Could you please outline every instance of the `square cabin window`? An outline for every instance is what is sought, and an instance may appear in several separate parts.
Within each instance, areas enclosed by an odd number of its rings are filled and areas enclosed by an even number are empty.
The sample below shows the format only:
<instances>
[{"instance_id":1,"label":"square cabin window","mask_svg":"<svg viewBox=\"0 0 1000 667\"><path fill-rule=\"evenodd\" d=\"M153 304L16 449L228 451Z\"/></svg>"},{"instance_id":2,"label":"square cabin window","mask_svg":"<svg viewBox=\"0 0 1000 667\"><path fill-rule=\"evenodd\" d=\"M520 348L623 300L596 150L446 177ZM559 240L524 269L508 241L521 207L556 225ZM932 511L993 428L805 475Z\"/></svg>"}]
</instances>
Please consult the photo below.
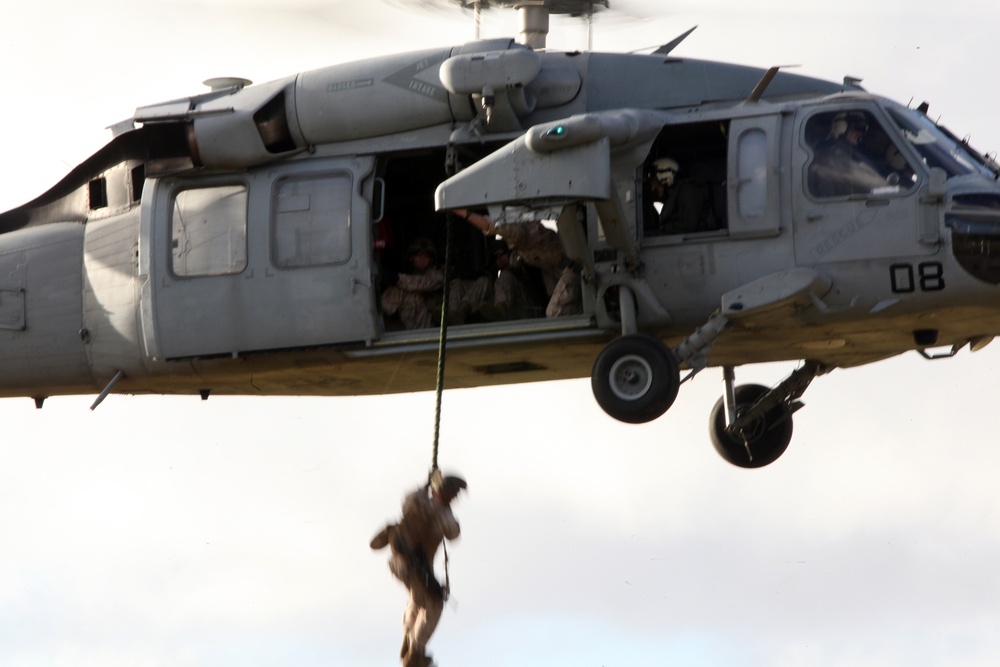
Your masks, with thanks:
<instances>
[{"instance_id":1,"label":"square cabin window","mask_svg":"<svg viewBox=\"0 0 1000 667\"><path fill-rule=\"evenodd\" d=\"M348 173L317 176L288 178L277 183L272 224L272 260L278 268L292 268L345 263L351 256L351 226L352 176Z\"/></svg>"},{"instance_id":2,"label":"square cabin window","mask_svg":"<svg viewBox=\"0 0 1000 667\"><path fill-rule=\"evenodd\" d=\"M172 236L171 269L175 276L186 277L237 274L247 267L247 187L240 184L183 190L177 193L174 200L171 224Z\"/></svg>"}]
</instances>

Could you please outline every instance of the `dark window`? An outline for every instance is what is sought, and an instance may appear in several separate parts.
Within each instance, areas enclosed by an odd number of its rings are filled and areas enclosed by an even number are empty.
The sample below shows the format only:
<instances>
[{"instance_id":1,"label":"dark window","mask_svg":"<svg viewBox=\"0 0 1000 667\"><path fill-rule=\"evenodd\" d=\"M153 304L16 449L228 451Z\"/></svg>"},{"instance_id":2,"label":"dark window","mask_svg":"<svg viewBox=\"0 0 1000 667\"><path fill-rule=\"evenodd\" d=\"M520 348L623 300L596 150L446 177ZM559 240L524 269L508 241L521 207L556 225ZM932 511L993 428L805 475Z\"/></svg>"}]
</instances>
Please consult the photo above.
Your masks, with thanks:
<instances>
[{"instance_id":1,"label":"dark window","mask_svg":"<svg viewBox=\"0 0 1000 667\"><path fill-rule=\"evenodd\" d=\"M102 177L89 182L89 206L90 210L96 210L108 206L108 200L107 183L106 178Z\"/></svg>"},{"instance_id":2,"label":"dark window","mask_svg":"<svg viewBox=\"0 0 1000 667\"><path fill-rule=\"evenodd\" d=\"M144 164L140 164L132 169L130 172L131 190L131 200L134 202L140 201L142 195L145 179L145 169Z\"/></svg>"}]
</instances>

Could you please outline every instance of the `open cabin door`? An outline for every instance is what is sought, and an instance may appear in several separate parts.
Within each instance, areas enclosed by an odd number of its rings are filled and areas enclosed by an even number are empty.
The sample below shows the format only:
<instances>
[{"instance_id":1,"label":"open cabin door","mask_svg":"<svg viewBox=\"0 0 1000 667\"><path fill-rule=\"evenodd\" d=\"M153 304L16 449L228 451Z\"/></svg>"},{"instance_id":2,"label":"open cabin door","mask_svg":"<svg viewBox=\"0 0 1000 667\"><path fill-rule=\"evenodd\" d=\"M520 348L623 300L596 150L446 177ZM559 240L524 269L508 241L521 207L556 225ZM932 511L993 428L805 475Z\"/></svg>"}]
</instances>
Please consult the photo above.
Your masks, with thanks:
<instances>
[{"instance_id":1,"label":"open cabin door","mask_svg":"<svg viewBox=\"0 0 1000 667\"><path fill-rule=\"evenodd\" d=\"M374 160L368 157L305 161L238 174L155 180L152 194L143 201L140 260L140 273L146 277L142 300L142 332L148 354L157 359L177 359L373 340L377 331L372 283L370 205L361 195L361 183L372 171Z\"/></svg>"}]
</instances>

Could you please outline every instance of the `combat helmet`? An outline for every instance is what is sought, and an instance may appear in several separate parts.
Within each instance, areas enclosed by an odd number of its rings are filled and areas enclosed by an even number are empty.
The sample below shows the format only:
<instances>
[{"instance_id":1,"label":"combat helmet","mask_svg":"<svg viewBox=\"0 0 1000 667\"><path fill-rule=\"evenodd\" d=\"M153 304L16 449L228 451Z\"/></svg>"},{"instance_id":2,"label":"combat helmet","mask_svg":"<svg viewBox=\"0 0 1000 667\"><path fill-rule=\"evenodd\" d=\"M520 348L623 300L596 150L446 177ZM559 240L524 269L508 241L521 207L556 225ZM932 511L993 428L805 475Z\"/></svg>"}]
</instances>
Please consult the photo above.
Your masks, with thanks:
<instances>
[{"instance_id":1,"label":"combat helmet","mask_svg":"<svg viewBox=\"0 0 1000 667\"><path fill-rule=\"evenodd\" d=\"M431 256L432 260L436 258L436 249L434 243L429 239L425 237L417 237L412 240L409 245L407 251L407 256L412 256L420 252L426 252Z\"/></svg>"},{"instance_id":2,"label":"combat helmet","mask_svg":"<svg viewBox=\"0 0 1000 667\"><path fill-rule=\"evenodd\" d=\"M467 489L467 482L462 478L455 475L443 475L439 470L435 470L431 478L431 489L442 496L453 497L457 496L460 491Z\"/></svg>"}]
</instances>

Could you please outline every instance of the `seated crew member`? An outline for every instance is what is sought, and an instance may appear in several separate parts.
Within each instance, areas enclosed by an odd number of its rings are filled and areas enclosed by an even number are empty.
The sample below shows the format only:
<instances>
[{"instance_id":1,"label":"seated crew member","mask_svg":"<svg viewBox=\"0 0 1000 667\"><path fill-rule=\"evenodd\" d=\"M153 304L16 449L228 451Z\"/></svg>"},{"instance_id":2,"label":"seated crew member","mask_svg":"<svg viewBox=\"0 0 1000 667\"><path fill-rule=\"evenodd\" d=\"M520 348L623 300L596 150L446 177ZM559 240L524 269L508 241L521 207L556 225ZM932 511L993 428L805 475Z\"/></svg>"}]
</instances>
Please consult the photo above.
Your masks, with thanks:
<instances>
[{"instance_id":1,"label":"seated crew member","mask_svg":"<svg viewBox=\"0 0 1000 667\"><path fill-rule=\"evenodd\" d=\"M667 201L667 189L673 182L679 167L678 163L670 158L659 158L653 162L648 172L644 187L644 228L648 234L661 234L660 221L660 212Z\"/></svg>"},{"instance_id":2,"label":"seated crew member","mask_svg":"<svg viewBox=\"0 0 1000 667\"><path fill-rule=\"evenodd\" d=\"M444 272L434 264L436 257L435 247L429 239L417 238L412 241L408 249L408 256L412 269L411 273L387 274L384 282L386 286L381 297L383 313L388 317L398 313L405 330L434 327L433 307L444 282Z\"/></svg>"},{"instance_id":3,"label":"seated crew member","mask_svg":"<svg viewBox=\"0 0 1000 667\"><path fill-rule=\"evenodd\" d=\"M679 234L713 230L710 222L711 202L708 188L690 179L678 179L677 175L681 170L678 162L670 158L660 158L653 161L653 168L648 183L653 205L657 202L663 203L658 213L654 213L658 232L665 234Z\"/></svg>"},{"instance_id":4,"label":"seated crew member","mask_svg":"<svg viewBox=\"0 0 1000 667\"><path fill-rule=\"evenodd\" d=\"M463 218L487 235L496 235L503 239L512 252L517 254L524 262L541 270L549 298L546 308L546 318L582 314L582 291L578 264L565 256L558 234L535 220L499 224L484 215L462 209L455 209L454 214Z\"/></svg>"},{"instance_id":5,"label":"seated crew member","mask_svg":"<svg viewBox=\"0 0 1000 667\"><path fill-rule=\"evenodd\" d=\"M495 243L492 253L492 262L488 274L472 280L466 279L455 279L450 282L448 320L450 324L462 324L468 321L485 321L489 322L513 319L520 319L527 316L529 305L528 293L520 270L511 261L511 252L503 241Z\"/></svg>"},{"instance_id":6,"label":"seated crew member","mask_svg":"<svg viewBox=\"0 0 1000 667\"><path fill-rule=\"evenodd\" d=\"M524 273L526 268L520 258L514 256L504 242L500 242L493 251L495 267L497 271L497 276L494 282L494 293L492 302L487 302L480 305L480 314L488 321L527 318L533 308L540 305L532 297L527 285L528 280Z\"/></svg>"}]
</instances>

